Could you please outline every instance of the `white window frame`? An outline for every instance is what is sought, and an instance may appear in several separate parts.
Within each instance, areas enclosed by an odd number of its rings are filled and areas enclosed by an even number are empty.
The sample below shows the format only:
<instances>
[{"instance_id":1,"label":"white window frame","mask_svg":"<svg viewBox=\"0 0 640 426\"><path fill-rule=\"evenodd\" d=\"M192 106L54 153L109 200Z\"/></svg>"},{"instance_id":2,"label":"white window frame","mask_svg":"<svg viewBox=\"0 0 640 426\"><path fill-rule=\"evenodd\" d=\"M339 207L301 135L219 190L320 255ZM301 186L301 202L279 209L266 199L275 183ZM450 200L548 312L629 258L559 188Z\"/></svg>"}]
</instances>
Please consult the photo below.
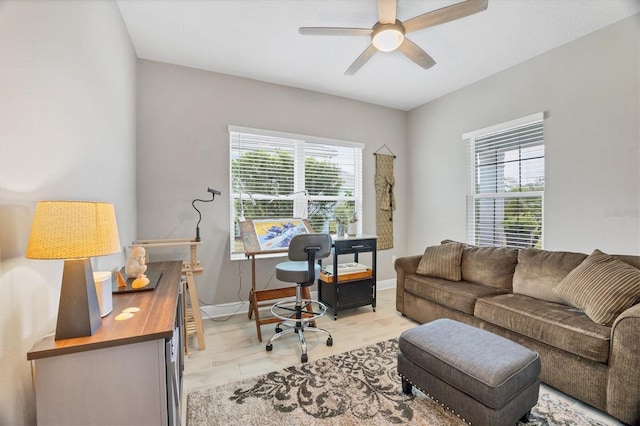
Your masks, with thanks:
<instances>
[{"instance_id":1,"label":"white window frame","mask_svg":"<svg viewBox=\"0 0 640 426\"><path fill-rule=\"evenodd\" d=\"M294 193L302 193L305 189L305 154L304 150L305 144L310 143L356 148L360 150L359 157L355 159L354 192L353 196L321 196L317 195L297 196L293 197L294 210L293 217L307 219L307 203L315 201L354 201L356 211L358 215L357 229L358 233L362 232L363 181L362 176L362 152L366 144L357 142L327 138L239 126L235 125L228 125L230 154L229 165L229 188L230 200L229 204L230 220L229 226L230 232L230 256L231 260L245 259L245 253L234 252L235 244L235 202L241 195L233 192L232 160L231 137L232 133L239 133L270 137L284 138L296 141L294 153ZM258 194L251 196L257 199L271 199L270 197ZM244 202L249 202L247 194L241 193ZM269 257L274 255L260 255L264 257ZM322 230L314 230L318 233Z\"/></svg>"},{"instance_id":2,"label":"white window frame","mask_svg":"<svg viewBox=\"0 0 640 426\"><path fill-rule=\"evenodd\" d=\"M513 120L495 125L462 134L462 140L468 144L468 162L467 166L469 182L468 183L467 206L467 243L475 245L479 245L476 239L476 201L479 199L488 199L492 198L496 199L519 198L541 198L541 234L539 239L540 247L544 247L544 191L538 191L516 192L477 193L475 143L477 139L509 131L521 127L538 123L544 124L544 113L540 112ZM543 136L543 146L545 145Z\"/></svg>"}]
</instances>

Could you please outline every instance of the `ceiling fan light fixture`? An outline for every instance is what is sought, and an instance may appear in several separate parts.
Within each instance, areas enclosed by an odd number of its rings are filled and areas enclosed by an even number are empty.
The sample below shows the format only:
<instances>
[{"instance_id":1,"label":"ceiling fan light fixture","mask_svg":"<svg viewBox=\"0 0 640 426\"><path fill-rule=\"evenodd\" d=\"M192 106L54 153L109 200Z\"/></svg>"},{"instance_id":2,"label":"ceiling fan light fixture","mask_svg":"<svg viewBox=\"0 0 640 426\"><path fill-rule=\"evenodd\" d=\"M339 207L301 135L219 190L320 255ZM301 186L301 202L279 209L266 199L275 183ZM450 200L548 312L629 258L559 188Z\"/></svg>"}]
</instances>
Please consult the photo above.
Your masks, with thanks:
<instances>
[{"instance_id":1,"label":"ceiling fan light fixture","mask_svg":"<svg viewBox=\"0 0 640 426\"><path fill-rule=\"evenodd\" d=\"M376 24L373 29L372 38L372 43L379 51L386 52L392 51L398 48L404 40L404 29L398 21L393 24Z\"/></svg>"}]
</instances>

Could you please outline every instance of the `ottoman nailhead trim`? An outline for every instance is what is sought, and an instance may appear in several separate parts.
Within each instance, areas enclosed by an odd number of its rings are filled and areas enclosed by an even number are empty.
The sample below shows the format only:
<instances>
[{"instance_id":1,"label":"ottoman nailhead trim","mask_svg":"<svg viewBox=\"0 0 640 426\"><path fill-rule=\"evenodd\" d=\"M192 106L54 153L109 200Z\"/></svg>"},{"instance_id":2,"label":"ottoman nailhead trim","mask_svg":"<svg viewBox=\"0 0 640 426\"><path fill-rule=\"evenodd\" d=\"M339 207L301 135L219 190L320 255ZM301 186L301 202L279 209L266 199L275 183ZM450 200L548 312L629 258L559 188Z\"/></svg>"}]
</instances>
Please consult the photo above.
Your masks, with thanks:
<instances>
[{"instance_id":1,"label":"ottoman nailhead trim","mask_svg":"<svg viewBox=\"0 0 640 426\"><path fill-rule=\"evenodd\" d=\"M472 425L472 423L463 418L459 413L455 413L455 411L446 406L437 399L432 396L426 391L422 389L418 386L416 385L409 379L403 375L399 373L398 374L399 376L409 382L411 385L419 390L429 398L437 403L448 411L454 414L464 422L468 424L468 425Z\"/></svg>"}]
</instances>

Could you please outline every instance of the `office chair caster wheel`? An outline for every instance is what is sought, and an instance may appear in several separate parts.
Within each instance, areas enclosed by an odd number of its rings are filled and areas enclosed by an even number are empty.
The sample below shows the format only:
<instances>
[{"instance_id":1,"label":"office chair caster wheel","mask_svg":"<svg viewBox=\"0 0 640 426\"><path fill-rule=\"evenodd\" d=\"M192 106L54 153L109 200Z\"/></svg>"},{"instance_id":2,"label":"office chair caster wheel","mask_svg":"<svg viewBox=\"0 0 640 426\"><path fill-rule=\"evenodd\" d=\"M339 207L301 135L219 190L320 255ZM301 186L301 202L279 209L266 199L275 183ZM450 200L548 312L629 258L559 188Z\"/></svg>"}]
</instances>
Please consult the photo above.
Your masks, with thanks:
<instances>
[{"instance_id":1,"label":"office chair caster wheel","mask_svg":"<svg viewBox=\"0 0 640 426\"><path fill-rule=\"evenodd\" d=\"M279 327L276 327L275 330L276 333L279 333L283 331L283 329Z\"/></svg>"},{"instance_id":2,"label":"office chair caster wheel","mask_svg":"<svg viewBox=\"0 0 640 426\"><path fill-rule=\"evenodd\" d=\"M302 363L306 363L308 361L308 357L307 354L302 354L301 357L301 361Z\"/></svg>"},{"instance_id":3,"label":"office chair caster wheel","mask_svg":"<svg viewBox=\"0 0 640 426\"><path fill-rule=\"evenodd\" d=\"M266 351L268 352L272 351L273 348L272 344L267 344L266 347Z\"/></svg>"},{"instance_id":4,"label":"office chair caster wheel","mask_svg":"<svg viewBox=\"0 0 640 426\"><path fill-rule=\"evenodd\" d=\"M333 346L333 341L332 337L329 337L326 342L326 345L329 346Z\"/></svg>"}]
</instances>

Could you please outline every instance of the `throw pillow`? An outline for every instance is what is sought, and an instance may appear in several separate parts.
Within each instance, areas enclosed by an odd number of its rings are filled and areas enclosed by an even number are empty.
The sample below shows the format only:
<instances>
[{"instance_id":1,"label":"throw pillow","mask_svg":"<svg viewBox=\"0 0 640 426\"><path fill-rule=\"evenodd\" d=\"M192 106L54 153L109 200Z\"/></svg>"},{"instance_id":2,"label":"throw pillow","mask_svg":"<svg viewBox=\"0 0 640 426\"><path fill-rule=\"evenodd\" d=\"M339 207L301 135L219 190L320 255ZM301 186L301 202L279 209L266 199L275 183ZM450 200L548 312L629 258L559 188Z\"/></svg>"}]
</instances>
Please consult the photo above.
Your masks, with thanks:
<instances>
[{"instance_id":1,"label":"throw pillow","mask_svg":"<svg viewBox=\"0 0 640 426\"><path fill-rule=\"evenodd\" d=\"M596 250L577 267L566 276L554 289L557 295L571 305L584 311L587 316L595 322L602 325L611 326L619 314L640 301L640 269L618 260L598 250Z\"/></svg>"},{"instance_id":2,"label":"throw pillow","mask_svg":"<svg viewBox=\"0 0 640 426\"><path fill-rule=\"evenodd\" d=\"M461 281L461 269L460 267L462 254L464 246L460 243L450 243L437 246L427 247L419 263L416 274L453 281Z\"/></svg>"}]
</instances>

